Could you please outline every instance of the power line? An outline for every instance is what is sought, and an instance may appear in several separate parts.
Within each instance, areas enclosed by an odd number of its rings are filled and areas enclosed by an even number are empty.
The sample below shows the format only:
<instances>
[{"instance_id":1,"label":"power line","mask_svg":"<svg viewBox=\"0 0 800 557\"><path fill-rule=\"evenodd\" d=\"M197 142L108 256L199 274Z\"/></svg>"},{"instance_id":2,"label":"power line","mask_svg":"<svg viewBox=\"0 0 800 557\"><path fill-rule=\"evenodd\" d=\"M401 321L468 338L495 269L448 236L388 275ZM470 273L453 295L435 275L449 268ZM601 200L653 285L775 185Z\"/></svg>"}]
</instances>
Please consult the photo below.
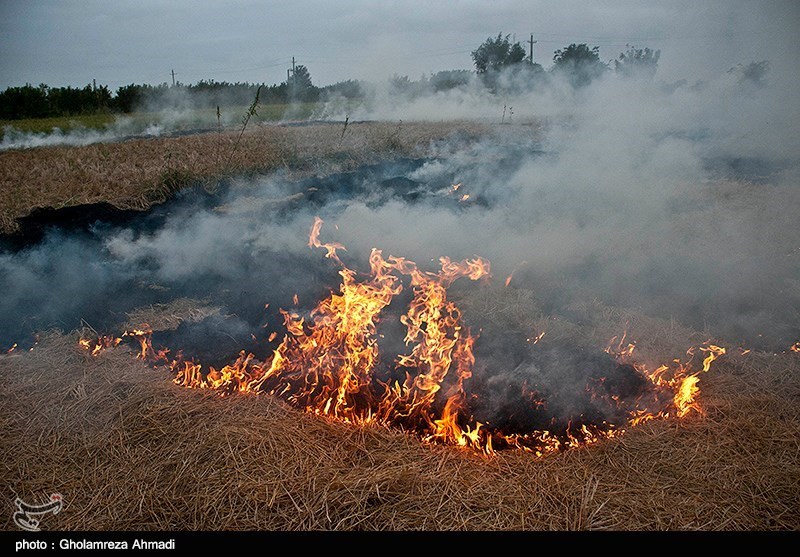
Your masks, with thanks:
<instances>
[{"instance_id":1,"label":"power line","mask_svg":"<svg viewBox=\"0 0 800 557\"><path fill-rule=\"evenodd\" d=\"M711 40L741 38L748 36L754 36L775 33L771 30L763 30L765 31L754 32L743 34L723 33L710 35L709 34L686 36L667 36L645 37L619 36L580 36L568 34L554 33L536 33L540 36L558 38L563 40L584 41L657 41L661 42L672 41ZM547 41L543 40L542 42L554 42L553 40Z\"/></svg>"},{"instance_id":2,"label":"power line","mask_svg":"<svg viewBox=\"0 0 800 557\"><path fill-rule=\"evenodd\" d=\"M430 57L449 56L447 55L471 53L475 48L467 48L467 45L449 48L445 48L405 53L403 56L393 56L392 60L402 60ZM338 63L355 63L362 62L365 58L345 58L315 57L304 58L308 63L319 63L323 64Z\"/></svg>"},{"instance_id":3,"label":"power line","mask_svg":"<svg viewBox=\"0 0 800 557\"><path fill-rule=\"evenodd\" d=\"M277 67L284 65L287 62L278 62L280 63L271 64L260 66L255 66L247 68L232 69L216 70L190 70L194 73L210 72L217 73L233 73L250 71L254 71L263 69L267 69Z\"/></svg>"},{"instance_id":4,"label":"power line","mask_svg":"<svg viewBox=\"0 0 800 557\"><path fill-rule=\"evenodd\" d=\"M186 68L182 69L182 73L205 73L203 72L212 73L231 73L248 71L252 71L271 68L285 65L289 59L288 57L286 58L269 64L254 66L243 68L234 68L214 69L204 68L206 69ZM176 76L181 74L176 72Z\"/></svg>"}]
</instances>

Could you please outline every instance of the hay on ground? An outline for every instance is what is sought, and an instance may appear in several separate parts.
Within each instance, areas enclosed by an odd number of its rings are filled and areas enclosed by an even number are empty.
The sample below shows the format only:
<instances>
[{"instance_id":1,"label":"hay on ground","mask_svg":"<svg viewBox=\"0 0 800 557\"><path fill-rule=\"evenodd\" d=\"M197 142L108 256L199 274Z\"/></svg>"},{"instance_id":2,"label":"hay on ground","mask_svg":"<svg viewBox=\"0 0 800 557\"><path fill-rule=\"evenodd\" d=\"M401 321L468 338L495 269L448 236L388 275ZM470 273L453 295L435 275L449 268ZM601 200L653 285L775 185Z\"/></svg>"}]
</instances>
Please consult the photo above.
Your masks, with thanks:
<instances>
[{"instance_id":1,"label":"hay on ground","mask_svg":"<svg viewBox=\"0 0 800 557\"><path fill-rule=\"evenodd\" d=\"M702 378L704 416L694 415L679 422L652 421L613 440L540 459L512 451L489 458L458 448L425 445L401 432L375 427L354 427L303 414L268 396L220 397L212 393L175 387L164 369L151 369L120 346L93 358L77 349L77 335L47 334L33 350L0 357L3 409L0 419L3 461L2 478L7 500L43 501L56 490L64 496L65 510L43 518L42 528L71 530L180 529L393 529L800 529L800 405L800 357L795 353L734 355L721 362ZM608 311L596 328L624 326L625 318L634 337L637 325L664 344L669 324ZM8 512L3 527L15 528Z\"/></svg>"}]
</instances>

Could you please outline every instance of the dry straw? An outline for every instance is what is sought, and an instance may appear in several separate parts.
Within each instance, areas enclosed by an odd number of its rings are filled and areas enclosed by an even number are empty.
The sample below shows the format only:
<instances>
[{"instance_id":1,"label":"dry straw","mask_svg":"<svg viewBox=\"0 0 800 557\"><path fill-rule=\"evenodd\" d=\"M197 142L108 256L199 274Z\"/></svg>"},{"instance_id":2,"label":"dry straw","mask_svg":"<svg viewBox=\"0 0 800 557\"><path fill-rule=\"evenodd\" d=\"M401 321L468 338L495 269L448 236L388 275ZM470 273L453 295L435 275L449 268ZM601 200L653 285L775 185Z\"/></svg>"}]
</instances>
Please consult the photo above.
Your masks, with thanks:
<instances>
[{"instance_id":1,"label":"dry straw","mask_svg":"<svg viewBox=\"0 0 800 557\"><path fill-rule=\"evenodd\" d=\"M334 423L301 413L267 396L219 397L212 393L175 387L164 369L150 369L121 346L93 358L77 348L77 334L47 333L32 351L0 356L0 451L6 500L44 501L53 491L63 494L67 507L57 515L43 517L42 528L76 530L133 529L400 529L800 529L800 353L751 353L742 357L734 350L701 378L703 416L693 415L681 421L653 421L613 439L539 460L515 451L488 458L456 448L425 445L399 431ZM120 206L145 208L171 194L162 177L164 152L171 152L170 168L194 180L212 179L224 174L219 153L231 153L236 135L227 133L70 148L57 147L0 153L0 224L7 232L34 207L109 201ZM570 317L542 315L532 292L512 288L482 291L458 304L496 322L547 333L549 340L577 339L599 347L627 327L640 359L668 362L708 336L668 321L592 301L569 308ZM346 141L337 126L259 127L242 134L231 167L256 172L285 167L298 174L346 169L386 158L386 143L397 125L349 123ZM130 323L146 320L158 328L173 328L184 319L201 319L217 310L202 302L180 299L167 304L138 309L129 314ZM486 133L476 124L404 124L397 139L401 154L426 154L423 146L454 133ZM14 529L11 512L4 514L4 529Z\"/></svg>"},{"instance_id":2,"label":"dry straw","mask_svg":"<svg viewBox=\"0 0 800 557\"><path fill-rule=\"evenodd\" d=\"M456 134L475 137L486 133L486 126L465 122L431 123L404 123L402 137L396 135L398 125L391 123L351 123L344 141L337 126L329 125L286 127L277 125L243 126L241 130L191 136L140 139L111 144L98 144L79 147L48 147L0 152L0 232L12 232L17 226L15 219L27 215L34 207L59 207L106 201L123 208L145 209L168 198L176 190L194 183L213 183L225 176L258 174L282 169L301 174L317 174L351 170L363 164L384 161L390 156L428 156L432 142ZM387 137L392 137L392 152L387 154Z\"/></svg>"},{"instance_id":3,"label":"dry straw","mask_svg":"<svg viewBox=\"0 0 800 557\"><path fill-rule=\"evenodd\" d=\"M403 433L375 427L357 428L305 415L268 396L220 396L173 385L165 369L150 369L120 346L92 359L77 348L78 334L47 334L33 351L0 357L2 455L2 479L7 499L42 500L56 490L65 496L66 509L42 523L48 529L368 529L800 529L800 409L800 357L795 353L731 355L702 378L704 416L695 415L680 422L650 422L615 439L541 459L513 451L488 458L457 448L426 445ZM593 303L574 310L592 318L588 324L566 333L601 338L627 323L643 354L659 357L680 353L693 333L668 322ZM187 309L164 306L173 317ZM8 512L4 528L14 528Z\"/></svg>"}]
</instances>

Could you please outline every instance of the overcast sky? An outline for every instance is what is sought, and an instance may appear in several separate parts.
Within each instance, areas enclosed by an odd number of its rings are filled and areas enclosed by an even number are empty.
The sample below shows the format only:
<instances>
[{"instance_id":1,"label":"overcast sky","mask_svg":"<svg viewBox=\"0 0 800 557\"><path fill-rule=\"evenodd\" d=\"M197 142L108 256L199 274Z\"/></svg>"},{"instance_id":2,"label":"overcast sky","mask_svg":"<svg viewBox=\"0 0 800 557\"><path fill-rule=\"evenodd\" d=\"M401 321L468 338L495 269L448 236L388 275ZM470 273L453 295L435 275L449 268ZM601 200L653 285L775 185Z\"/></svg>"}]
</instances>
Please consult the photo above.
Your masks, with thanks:
<instances>
[{"instance_id":1,"label":"overcast sky","mask_svg":"<svg viewBox=\"0 0 800 557\"><path fill-rule=\"evenodd\" d=\"M700 79L717 75L738 63L769 59L775 70L798 71L800 0L653 1L411 0L282 0L0 0L0 88L25 84L84 85L94 79L115 89L123 84L170 82L173 68L179 81L190 83L203 79L276 83L284 81L293 56L309 69L314 84L325 85L349 78L383 80L396 73L414 78L444 69L472 69L470 52L489 36L510 32L520 43L536 33L535 58L547 68L552 62L553 51L574 42L600 46L603 61L617 57L627 43L663 50L658 77L665 80Z\"/></svg>"}]
</instances>

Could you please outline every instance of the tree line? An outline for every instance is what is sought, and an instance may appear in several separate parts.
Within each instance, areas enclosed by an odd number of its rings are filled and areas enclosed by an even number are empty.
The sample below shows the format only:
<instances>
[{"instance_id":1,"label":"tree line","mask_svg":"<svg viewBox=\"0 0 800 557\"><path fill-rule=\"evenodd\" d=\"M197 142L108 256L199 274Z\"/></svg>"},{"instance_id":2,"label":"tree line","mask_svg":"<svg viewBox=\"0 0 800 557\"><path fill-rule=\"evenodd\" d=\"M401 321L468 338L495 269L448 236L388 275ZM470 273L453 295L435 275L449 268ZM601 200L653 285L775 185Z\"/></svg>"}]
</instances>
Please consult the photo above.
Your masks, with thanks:
<instances>
[{"instance_id":1,"label":"tree line","mask_svg":"<svg viewBox=\"0 0 800 557\"><path fill-rule=\"evenodd\" d=\"M255 83L202 80L194 84L131 84L119 87L114 93L105 85L88 84L84 87L51 87L45 84L10 87L0 93L0 119L42 118L102 113L128 113L138 110L190 107L199 108L214 108L219 106L246 105L251 103L257 91L261 87L260 99L263 104L275 104L295 102L314 102L327 95L336 95L348 98L362 96L363 83L353 80L344 81L325 87L314 86L306 66L298 65L290 79L282 83L270 85Z\"/></svg>"},{"instance_id":2,"label":"tree line","mask_svg":"<svg viewBox=\"0 0 800 557\"><path fill-rule=\"evenodd\" d=\"M107 86L90 84L84 87L50 87L46 85L11 87L0 93L0 119L12 119L69 116L102 112L127 113L137 110L190 107L199 108L249 104L260 87L262 104L277 104L295 102L313 102L334 96L352 99L364 97L367 83L355 80L346 80L324 87L315 86L306 67L299 64L285 82L271 85L245 82L228 83L224 81L202 80L194 84L132 84L119 87L113 94ZM599 47L573 43L554 52L552 67L547 70L527 57L523 46L500 33L495 37L489 37L470 54L476 71L464 70L441 71L413 82L406 76L395 75L388 81L392 92L414 95L419 92L436 92L467 86L476 75L490 91L518 92L532 89L557 75L563 76L574 88L585 87L606 72L612 71L620 77L654 79L661 51L627 45L617 59L604 64L599 55ZM770 63L763 61L730 69L740 75L740 79L762 85Z\"/></svg>"},{"instance_id":3,"label":"tree line","mask_svg":"<svg viewBox=\"0 0 800 557\"><path fill-rule=\"evenodd\" d=\"M499 34L495 37L490 37L471 53L477 74L482 77L487 86L492 89L503 87L502 78L507 77L506 81L527 81L528 86L534 82L546 81L550 75L559 75L565 77L572 86L577 88L586 86L606 72L613 70L616 74L626 78L641 77L652 79L656 73L661 51L626 45L626 51L611 63L604 63L599 57L599 47L573 43L554 52L553 63L548 72L526 55L525 50L519 42L511 42L508 35Z\"/></svg>"}]
</instances>

